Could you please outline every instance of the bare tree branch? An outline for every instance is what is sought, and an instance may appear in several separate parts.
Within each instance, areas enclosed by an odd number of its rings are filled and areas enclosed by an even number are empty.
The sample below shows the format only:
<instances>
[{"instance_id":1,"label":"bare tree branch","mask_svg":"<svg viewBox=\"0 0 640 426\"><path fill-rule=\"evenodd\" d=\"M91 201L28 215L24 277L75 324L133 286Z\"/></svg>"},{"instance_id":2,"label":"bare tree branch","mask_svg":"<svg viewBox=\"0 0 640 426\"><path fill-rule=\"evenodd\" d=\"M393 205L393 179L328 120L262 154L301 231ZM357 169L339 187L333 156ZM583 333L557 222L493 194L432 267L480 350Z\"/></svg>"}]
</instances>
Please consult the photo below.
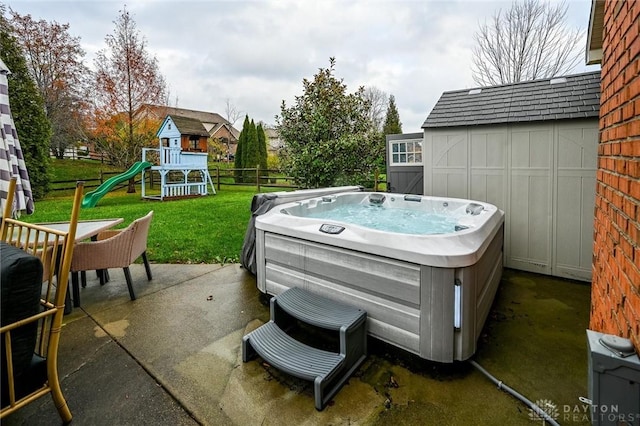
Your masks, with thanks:
<instances>
[{"instance_id":1,"label":"bare tree branch","mask_svg":"<svg viewBox=\"0 0 640 426\"><path fill-rule=\"evenodd\" d=\"M510 9L505 12L500 10L493 16L491 21L481 24L474 37L476 44L473 49L472 68L474 82L482 86L505 84L551 77L568 73L577 65L583 53L582 42L584 31L580 29L571 29L566 26L567 5L564 1L554 5L540 0L519 0L513 2Z\"/></svg>"},{"instance_id":2,"label":"bare tree branch","mask_svg":"<svg viewBox=\"0 0 640 426\"><path fill-rule=\"evenodd\" d=\"M227 121L232 127L237 120L243 116L243 112L237 109L237 107L231 102L230 98L225 98L225 117Z\"/></svg>"},{"instance_id":3,"label":"bare tree branch","mask_svg":"<svg viewBox=\"0 0 640 426\"><path fill-rule=\"evenodd\" d=\"M363 94L365 99L370 101L369 119L373 128L377 131L381 131L384 119L384 116L388 106L389 96L382 90L374 86L366 87Z\"/></svg>"}]
</instances>

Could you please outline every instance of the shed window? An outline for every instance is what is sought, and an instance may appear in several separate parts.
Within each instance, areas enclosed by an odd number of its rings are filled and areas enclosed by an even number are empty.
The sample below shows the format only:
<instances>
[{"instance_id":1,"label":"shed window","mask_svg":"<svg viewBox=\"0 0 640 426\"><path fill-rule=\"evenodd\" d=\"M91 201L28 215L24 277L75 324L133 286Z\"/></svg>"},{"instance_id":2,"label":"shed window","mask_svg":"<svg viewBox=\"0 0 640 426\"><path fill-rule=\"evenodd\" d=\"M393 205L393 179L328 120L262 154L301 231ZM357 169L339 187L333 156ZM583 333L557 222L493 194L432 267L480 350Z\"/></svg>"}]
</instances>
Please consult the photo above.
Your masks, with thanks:
<instances>
[{"instance_id":1,"label":"shed window","mask_svg":"<svg viewBox=\"0 0 640 426\"><path fill-rule=\"evenodd\" d=\"M418 164L422 164L422 139L417 140L399 140L390 142L392 155L391 156L391 164L396 165L400 165L405 164L409 165Z\"/></svg>"}]
</instances>

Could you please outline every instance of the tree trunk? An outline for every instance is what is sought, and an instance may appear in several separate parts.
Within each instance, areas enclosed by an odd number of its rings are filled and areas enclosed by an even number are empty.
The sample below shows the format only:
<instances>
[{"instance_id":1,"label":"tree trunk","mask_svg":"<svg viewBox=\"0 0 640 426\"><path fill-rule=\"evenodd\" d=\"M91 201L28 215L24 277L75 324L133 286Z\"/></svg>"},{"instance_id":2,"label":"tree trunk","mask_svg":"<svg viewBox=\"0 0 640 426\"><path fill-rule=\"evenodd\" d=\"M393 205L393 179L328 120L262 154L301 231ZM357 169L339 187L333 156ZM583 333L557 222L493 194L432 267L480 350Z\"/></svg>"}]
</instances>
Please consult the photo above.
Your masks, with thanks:
<instances>
[{"instance_id":1,"label":"tree trunk","mask_svg":"<svg viewBox=\"0 0 640 426\"><path fill-rule=\"evenodd\" d=\"M128 184L128 188L127 193L136 193L135 184L135 177L131 178L130 177Z\"/></svg>"}]
</instances>

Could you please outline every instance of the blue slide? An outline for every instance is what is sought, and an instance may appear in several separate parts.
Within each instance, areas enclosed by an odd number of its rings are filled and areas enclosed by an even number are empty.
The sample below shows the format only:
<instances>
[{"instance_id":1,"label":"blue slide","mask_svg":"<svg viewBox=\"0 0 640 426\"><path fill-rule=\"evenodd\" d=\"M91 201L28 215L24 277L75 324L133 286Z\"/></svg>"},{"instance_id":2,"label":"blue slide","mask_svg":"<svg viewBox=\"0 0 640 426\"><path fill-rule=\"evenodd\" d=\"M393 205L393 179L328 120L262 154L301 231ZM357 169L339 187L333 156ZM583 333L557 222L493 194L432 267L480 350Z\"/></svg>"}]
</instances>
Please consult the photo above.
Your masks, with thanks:
<instances>
[{"instance_id":1,"label":"blue slide","mask_svg":"<svg viewBox=\"0 0 640 426\"><path fill-rule=\"evenodd\" d=\"M115 186L132 178L139 173L140 173L153 165L148 162L136 162L125 172L114 176L108 179L97 188L94 190L84 195L81 206L83 208L88 208L95 207L96 203L108 192L114 188Z\"/></svg>"}]
</instances>

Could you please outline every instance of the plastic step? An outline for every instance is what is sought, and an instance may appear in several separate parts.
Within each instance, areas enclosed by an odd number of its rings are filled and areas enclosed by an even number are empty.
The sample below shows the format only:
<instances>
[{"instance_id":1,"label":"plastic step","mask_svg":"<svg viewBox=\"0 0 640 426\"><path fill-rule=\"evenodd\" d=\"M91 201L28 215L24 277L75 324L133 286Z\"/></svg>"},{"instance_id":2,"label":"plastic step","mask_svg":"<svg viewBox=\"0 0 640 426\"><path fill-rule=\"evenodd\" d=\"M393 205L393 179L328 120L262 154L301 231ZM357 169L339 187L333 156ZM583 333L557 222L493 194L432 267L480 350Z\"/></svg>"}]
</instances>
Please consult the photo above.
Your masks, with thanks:
<instances>
[{"instance_id":1,"label":"plastic step","mask_svg":"<svg viewBox=\"0 0 640 426\"><path fill-rule=\"evenodd\" d=\"M295 318L314 326L330 330L339 330L343 327L349 329L359 324L366 319L366 311L361 309L338 302L332 300L317 294L310 292L298 287L292 287L275 297L275 302L279 308Z\"/></svg>"},{"instance_id":2,"label":"plastic step","mask_svg":"<svg viewBox=\"0 0 640 426\"><path fill-rule=\"evenodd\" d=\"M247 345L251 345L253 349L264 361L282 371L302 379L314 381L318 378L330 380L332 375L341 369L344 361L344 356L337 353L329 352L308 346L289 336L274 323L270 321L243 337L243 361L247 362L251 357L250 350Z\"/></svg>"}]
</instances>

